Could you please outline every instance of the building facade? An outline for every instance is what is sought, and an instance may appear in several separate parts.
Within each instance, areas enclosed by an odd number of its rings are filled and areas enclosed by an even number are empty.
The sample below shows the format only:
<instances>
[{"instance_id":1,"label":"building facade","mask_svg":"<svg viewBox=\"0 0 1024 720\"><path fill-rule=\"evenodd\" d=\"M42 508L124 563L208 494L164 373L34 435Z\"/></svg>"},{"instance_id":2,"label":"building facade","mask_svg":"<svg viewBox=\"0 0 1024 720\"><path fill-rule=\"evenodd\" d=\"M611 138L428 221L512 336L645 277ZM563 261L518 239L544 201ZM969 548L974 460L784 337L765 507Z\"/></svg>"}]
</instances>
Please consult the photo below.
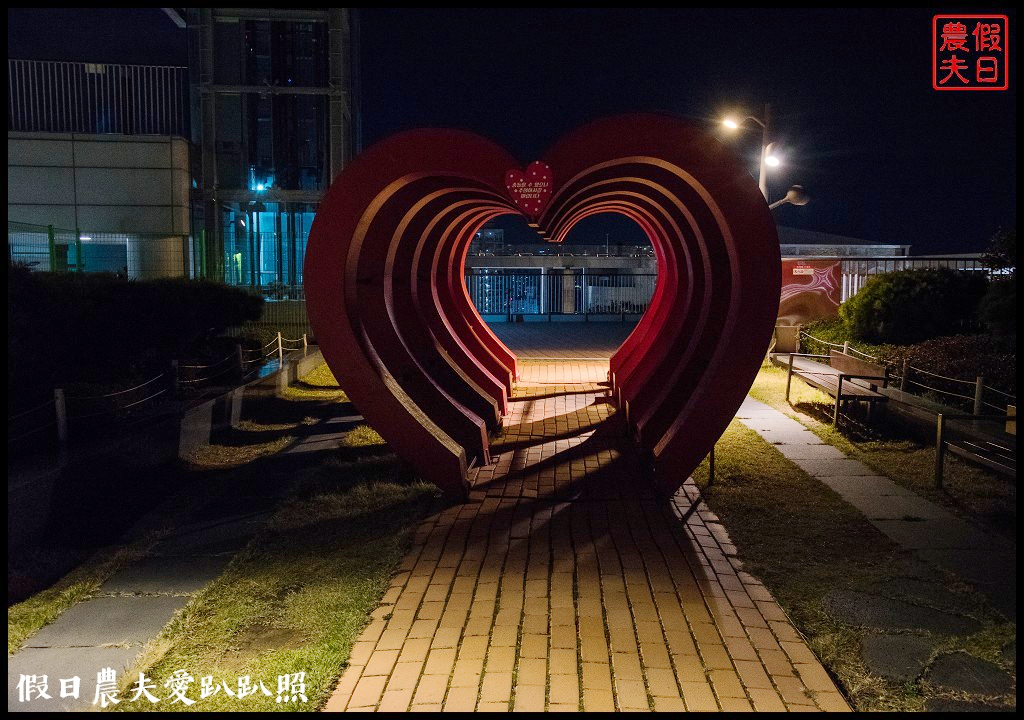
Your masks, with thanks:
<instances>
[{"instance_id":1,"label":"building facade","mask_svg":"<svg viewBox=\"0 0 1024 720\"><path fill-rule=\"evenodd\" d=\"M293 296L300 295L303 261L308 234L319 202L330 183L356 151L357 131L355 93L355 33L348 9L204 8L180 10L187 26L195 174L200 178L193 193L192 227L201 244L207 273L230 283Z\"/></svg>"},{"instance_id":2,"label":"building facade","mask_svg":"<svg viewBox=\"0 0 1024 720\"><path fill-rule=\"evenodd\" d=\"M190 235L190 186L186 68L8 59L8 259L41 270L113 271L134 278L191 275L197 270Z\"/></svg>"}]
</instances>

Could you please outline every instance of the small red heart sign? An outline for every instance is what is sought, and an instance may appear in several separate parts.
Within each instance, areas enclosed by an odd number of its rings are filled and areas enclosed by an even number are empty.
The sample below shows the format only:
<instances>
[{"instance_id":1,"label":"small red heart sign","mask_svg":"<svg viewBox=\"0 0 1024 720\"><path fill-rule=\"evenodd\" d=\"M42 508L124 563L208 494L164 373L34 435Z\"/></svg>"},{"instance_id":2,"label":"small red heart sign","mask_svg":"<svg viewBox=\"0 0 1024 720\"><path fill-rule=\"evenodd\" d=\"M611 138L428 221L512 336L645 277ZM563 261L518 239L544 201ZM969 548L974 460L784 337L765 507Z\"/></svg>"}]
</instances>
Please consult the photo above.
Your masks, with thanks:
<instances>
[{"instance_id":1,"label":"small red heart sign","mask_svg":"<svg viewBox=\"0 0 1024 720\"><path fill-rule=\"evenodd\" d=\"M546 163L535 161L526 168L525 172L517 169L507 170L505 177L505 182L508 193L514 202L523 212L535 219L547 205L551 197L553 185L553 174L551 168Z\"/></svg>"}]
</instances>

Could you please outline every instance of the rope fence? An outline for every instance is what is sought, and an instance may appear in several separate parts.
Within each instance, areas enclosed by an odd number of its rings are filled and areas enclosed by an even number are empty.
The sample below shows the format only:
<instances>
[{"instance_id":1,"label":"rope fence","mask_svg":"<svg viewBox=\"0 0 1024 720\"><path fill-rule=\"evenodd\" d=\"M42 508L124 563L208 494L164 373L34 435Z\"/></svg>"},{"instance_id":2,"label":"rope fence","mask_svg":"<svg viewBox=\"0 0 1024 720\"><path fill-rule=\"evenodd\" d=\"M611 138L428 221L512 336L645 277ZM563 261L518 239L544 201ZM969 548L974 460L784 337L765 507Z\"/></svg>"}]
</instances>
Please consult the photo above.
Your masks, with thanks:
<instances>
[{"instance_id":1,"label":"rope fence","mask_svg":"<svg viewBox=\"0 0 1024 720\"><path fill-rule=\"evenodd\" d=\"M984 379L981 375L972 380L948 376L911 365L905 361L900 372L891 372L889 378L898 386L901 391L920 396L921 392L915 393L910 391L909 385L939 397L940 402L950 402L955 405L966 405L976 415L980 415L986 407L1005 413L1008 405L1017 405L1015 395L984 384ZM800 331L800 337L828 348L839 348L844 352L882 363L878 357L867 354L851 346L849 342L833 343L814 336L804 331ZM985 393L994 393L1004 400L1002 405L997 405L985 399ZM938 387L936 381L954 384L955 389ZM973 388L973 394L966 394L967 388ZM911 378L912 373L916 378Z\"/></svg>"},{"instance_id":2,"label":"rope fence","mask_svg":"<svg viewBox=\"0 0 1024 720\"><path fill-rule=\"evenodd\" d=\"M253 379L268 360L275 357L283 364L284 353L308 348L308 337L304 334L299 339L284 338L279 331L274 338L257 350L247 349L237 345L235 351L220 359L207 364L182 364L172 360L170 370L155 376L130 388L97 395L66 395L62 388L55 389L53 398L34 406L8 416L8 445L45 431L55 432L56 439L63 448L68 441L68 422L104 417L124 423L149 407L158 398L178 397L182 390L190 393L235 382L245 383ZM145 421L147 417L143 416L128 425L135 425Z\"/></svg>"}]
</instances>

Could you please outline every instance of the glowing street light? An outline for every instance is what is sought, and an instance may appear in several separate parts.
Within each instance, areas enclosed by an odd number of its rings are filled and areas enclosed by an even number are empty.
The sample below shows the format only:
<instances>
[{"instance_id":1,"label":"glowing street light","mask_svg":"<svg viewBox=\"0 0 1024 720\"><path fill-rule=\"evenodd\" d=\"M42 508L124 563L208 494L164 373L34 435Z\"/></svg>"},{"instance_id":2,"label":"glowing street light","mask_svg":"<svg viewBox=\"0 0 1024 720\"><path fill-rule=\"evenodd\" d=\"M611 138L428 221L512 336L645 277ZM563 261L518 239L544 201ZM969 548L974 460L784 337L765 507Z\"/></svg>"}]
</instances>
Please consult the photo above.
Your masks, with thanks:
<instances>
[{"instance_id":1,"label":"glowing street light","mask_svg":"<svg viewBox=\"0 0 1024 720\"><path fill-rule=\"evenodd\" d=\"M748 120L751 120L762 128L762 142L759 171L758 185L767 202L768 196L766 170L766 165L778 165L778 160L774 163L767 163L768 151L768 137L770 118L770 105L766 103L763 120L751 115L749 115L740 120L729 117L723 119L723 125L731 130L735 130Z\"/></svg>"},{"instance_id":2,"label":"glowing street light","mask_svg":"<svg viewBox=\"0 0 1024 720\"><path fill-rule=\"evenodd\" d=\"M732 117L727 117L722 120L722 125L731 130L736 130L749 119L761 127L762 131L762 142L760 158L758 184L761 191L766 200L769 201L766 167L776 168L781 165L782 161L776 151L776 144L768 142L769 129L771 113L770 105L766 103L763 120L750 114L739 120ZM785 198L769 205L770 210L782 204L788 203L796 205L803 205L807 203L808 199L801 186L795 185L790 188Z\"/></svg>"}]
</instances>

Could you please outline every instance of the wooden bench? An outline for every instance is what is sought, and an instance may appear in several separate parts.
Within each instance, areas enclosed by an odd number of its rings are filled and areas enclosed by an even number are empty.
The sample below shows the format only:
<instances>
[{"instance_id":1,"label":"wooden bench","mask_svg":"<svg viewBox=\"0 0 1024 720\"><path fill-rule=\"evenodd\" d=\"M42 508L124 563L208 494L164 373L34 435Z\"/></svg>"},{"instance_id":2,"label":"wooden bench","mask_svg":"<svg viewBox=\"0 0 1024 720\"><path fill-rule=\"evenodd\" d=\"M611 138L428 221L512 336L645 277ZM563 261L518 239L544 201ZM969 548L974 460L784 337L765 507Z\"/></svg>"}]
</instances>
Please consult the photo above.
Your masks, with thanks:
<instances>
[{"instance_id":1,"label":"wooden bench","mask_svg":"<svg viewBox=\"0 0 1024 720\"><path fill-rule=\"evenodd\" d=\"M1002 475L1016 477L1015 406L1010 406L1006 415L938 414L936 433L935 482L937 488L942 488L945 452L950 452ZM953 439L948 437L946 423L950 419L976 422L988 420L1006 423L1007 432L998 437L986 439L977 437L964 437ZM1012 421L1013 425L1012 433L1009 426Z\"/></svg>"},{"instance_id":2,"label":"wooden bench","mask_svg":"<svg viewBox=\"0 0 1024 720\"><path fill-rule=\"evenodd\" d=\"M794 375L813 387L821 390L835 399L833 425L837 424L838 416L844 403L850 400L869 403L869 412L875 402L887 402L887 396L878 392L879 383L884 389L888 384L888 368L832 349L829 355L818 355L794 353L789 354L786 390L786 399L789 403L791 382ZM814 360L828 360L828 365Z\"/></svg>"}]
</instances>

